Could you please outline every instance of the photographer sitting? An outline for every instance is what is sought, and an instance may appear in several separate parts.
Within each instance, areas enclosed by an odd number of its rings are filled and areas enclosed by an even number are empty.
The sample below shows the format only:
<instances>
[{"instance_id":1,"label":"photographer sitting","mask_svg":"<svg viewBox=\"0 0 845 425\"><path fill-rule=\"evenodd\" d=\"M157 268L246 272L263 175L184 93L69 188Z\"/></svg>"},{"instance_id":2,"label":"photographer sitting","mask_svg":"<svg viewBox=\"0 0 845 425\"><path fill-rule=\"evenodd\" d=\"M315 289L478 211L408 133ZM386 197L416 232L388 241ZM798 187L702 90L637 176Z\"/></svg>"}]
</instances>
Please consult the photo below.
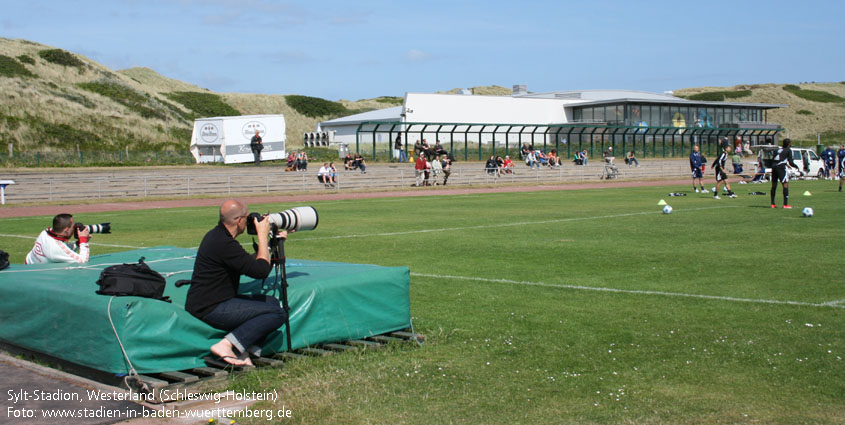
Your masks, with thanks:
<instances>
[{"instance_id":1,"label":"photographer sitting","mask_svg":"<svg viewBox=\"0 0 845 425\"><path fill-rule=\"evenodd\" d=\"M246 228L249 219L247 206L239 201L226 200L221 207L219 224L205 235L197 252L190 288L187 295L185 309L197 318L218 329L229 331L225 338L210 347L211 353L227 364L253 366L249 355L259 356L265 337L285 324L286 313L275 297L263 295L238 295L240 276L244 274L255 279L265 279L272 269L268 244L270 224L268 219L254 219L258 247L255 255L248 254L236 239ZM286 238L286 232L280 232L279 237Z\"/></svg>"},{"instance_id":2,"label":"photographer sitting","mask_svg":"<svg viewBox=\"0 0 845 425\"><path fill-rule=\"evenodd\" d=\"M89 231L86 226L76 231L74 220L71 214L58 214L53 218L52 227L41 232L37 238L33 249L27 254L25 264L59 263L87 263L89 259ZM70 239L75 236L79 240L71 244Z\"/></svg>"}]
</instances>

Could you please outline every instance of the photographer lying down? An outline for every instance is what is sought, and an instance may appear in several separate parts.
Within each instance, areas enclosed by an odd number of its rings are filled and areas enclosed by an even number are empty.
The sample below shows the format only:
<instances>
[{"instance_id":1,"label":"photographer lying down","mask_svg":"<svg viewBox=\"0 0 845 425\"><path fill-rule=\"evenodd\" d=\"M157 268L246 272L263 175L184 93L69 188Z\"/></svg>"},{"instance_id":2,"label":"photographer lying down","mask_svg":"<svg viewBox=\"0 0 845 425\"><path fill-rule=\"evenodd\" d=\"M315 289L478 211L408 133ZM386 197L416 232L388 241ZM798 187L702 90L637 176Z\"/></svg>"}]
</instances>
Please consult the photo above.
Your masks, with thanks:
<instances>
[{"instance_id":1,"label":"photographer lying down","mask_svg":"<svg viewBox=\"0 0 845 425\"><path fill-rule=\"evenodd\" d=\"M53 219L52 228L46 229L39 234L32 250L27 254L25 264L59 263L87 263L89 259L89 244L90 230L88 226L82 226L76 227L72 214L58 214ZM78 241L73 243L69 241L75 236Z\"/></svg>"},{"instance_id":2,"label":"photographer lying down","mask_svg":"<svg viewBox=\"0 0 845 425\"><path fill-rule=\"evenodd\" d=\"M285 324L286 314L276 297L261 295L238 295L238 289L241 274L257 279L265 279L272 270L268 245L270 222L265 216L261 220L250 218L247 205L235 200L226 200L221 207L219 224L204 236L197 253L190 288L187 295L185 310L211 326L229 332L223 339L211 346L211 353L226 363L236 366L253 366L250 355L259 356L265 337ZM247 253L235 238L245 231L249 219L254 220L257 236L257 252L253 255ZM283 240L287 233L283 231L278 234Z\"/></svg>"}]
</instances>

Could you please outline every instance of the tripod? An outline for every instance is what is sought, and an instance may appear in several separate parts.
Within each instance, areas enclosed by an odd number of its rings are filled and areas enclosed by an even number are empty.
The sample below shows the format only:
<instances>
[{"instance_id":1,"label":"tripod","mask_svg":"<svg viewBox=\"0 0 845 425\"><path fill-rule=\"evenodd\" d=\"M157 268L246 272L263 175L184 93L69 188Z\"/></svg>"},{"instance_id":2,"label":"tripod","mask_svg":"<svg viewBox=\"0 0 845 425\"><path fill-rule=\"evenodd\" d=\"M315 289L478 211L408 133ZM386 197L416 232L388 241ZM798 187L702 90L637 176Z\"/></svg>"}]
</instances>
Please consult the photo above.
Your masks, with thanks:
<instances>
[{"instance_id":1,"label":"tripod","mask_svg":"<svg viewBox=\"0 0 845 425\"><path fill-rule=\"evenodd\" d=\"M283 308L286 314L285 323L286 333L287 351L291 351L292 347L291 342L290 311L288 300L287 289L288 285L286 275L286 267L285 269L286 258L284 252L284 239L277 237L278 229L276 225L271 225L271 236L269 241L269 245L271 261L271 265L275 270L275 281L280 283L280 296ZM281 269L281 280L279 280L280 274Z\"/></svg>"}]
</instances>

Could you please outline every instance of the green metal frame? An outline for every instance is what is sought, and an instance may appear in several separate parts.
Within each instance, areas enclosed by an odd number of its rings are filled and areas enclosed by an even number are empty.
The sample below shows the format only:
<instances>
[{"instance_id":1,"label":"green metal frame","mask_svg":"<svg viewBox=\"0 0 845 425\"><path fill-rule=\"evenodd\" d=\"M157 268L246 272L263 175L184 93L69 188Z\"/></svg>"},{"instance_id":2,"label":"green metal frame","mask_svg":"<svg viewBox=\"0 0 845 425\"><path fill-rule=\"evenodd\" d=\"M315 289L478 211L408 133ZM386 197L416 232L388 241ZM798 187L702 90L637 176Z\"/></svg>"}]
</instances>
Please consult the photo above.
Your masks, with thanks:
<instances>
[{"instance_id":1,"label":"green metal frame","mask_svg":"<svg viewBox=\"0 0 845 425\"><path fill-rule=\"evenodd\" d=\"M632 146L636 150L638 135L642 135L643 157L647 156L648 136L652 141L652 156L657 157L656 146L658 136L663 140L663 157L666 157L666 137L671 136L671 153L675 155L676 136L680 136L681 156L685 155L684 140L697 141L704 151L702 140L707 142L707 155L713 155L713 138L736 136L755 139L755 146L763 138L776 136L784 128L720 128L663 126L659 127L617 126L581 123L551 124L453 123L429 122L373 121L360 122L356 130L356 152L360 153L360 135L364 133L372 135L373 151L373 160L377 159L377 133L389 133L388 143L393 144L393 132L404 133L406 152L409 146L408 133L419 133L421 140L425 133L435 133L435 140L439 140L440 134L448 131L450 138L450 152L454 152L454 133L464 126L464 160L468 160L468 151L469 133L476 133L480 146L482 134L492 134L491 151L494 155L496 151L496 136L500 128L505 128L505 153L509 156L509 136L515 127L519 127L519 143L522 144L522 135L527 127L531 127L531 145L535 145L535 136L539 130L543 128L543 149L547 150L547 138L552 131L555 138L554 146L560 156L560 133L565 134L567 142L567 156L571 158L572 135L577 129L578 141L578 151L583 150L585 132L589 131L590 156L594 155L594 135L600 135L601 141L600 149L604 152L606 136L610 134L610 145L616 149L616 136L621 135L623 153L627 148L627 136L631 135ZM478 161L483 160L482 148L478 150ZM444 126L451 129L443 130ZM477 131L472 129L480 127Z\"/></svg>"}]
</instances>

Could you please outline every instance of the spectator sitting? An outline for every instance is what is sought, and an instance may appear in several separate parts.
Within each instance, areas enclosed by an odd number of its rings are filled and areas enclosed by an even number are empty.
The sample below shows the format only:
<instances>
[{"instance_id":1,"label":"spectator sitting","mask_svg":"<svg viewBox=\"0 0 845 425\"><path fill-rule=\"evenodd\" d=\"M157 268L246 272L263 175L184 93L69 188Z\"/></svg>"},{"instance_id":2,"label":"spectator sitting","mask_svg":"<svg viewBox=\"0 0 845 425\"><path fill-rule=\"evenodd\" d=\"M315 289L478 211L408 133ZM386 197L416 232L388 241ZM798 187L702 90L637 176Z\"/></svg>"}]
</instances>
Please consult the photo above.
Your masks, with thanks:
<instances>
[{"instance_id":1,"label":"spectator sitting","mask_svg":"<svg viewBox=\"0 0 845 425\"><path fill-rule=\"evenodd\" d=\"M324 186L328 188L328 187L332 186L330 174L330 169L328 163L324 163L320 168L318 172L318 181L324 184Z\"/></svg>"},{"instance_id":2,"label":"spectator sitting","mask_svg":"<svg viewBox=\"0 0 845 425\"><path fill-rule=\"evenodd\" d=\"M486 161L485 166L485 171L486 169L488 175L493 175L498 173L498 164L495 157L494 156L490 156L490 158Z\"/></svg>"},{"instance_id":3,"label":"spectator sitting","mask_svg":"<svg viewBox=\"0 0 845 425\"><path fill-rule=\"evenodd\" d=\"M766 181L766 170L764 165L762 161L761 161L757 163L757 169L755 174L752 180L752 183L762 183Z\"/></svg>"},{"instance_id":4,"label":"spectator sitting","mask_svg":"<svg viewBox=\"0 0 845 425\"><path fill-rule=\"evenodd\" d=\"M528 143L524 143L521 148L520 153L521 160L522 159L526 159L530 150L527 144Z\"/></svg>"},{"instance_id":5,"label":"spectator sitting","mask_svg":"<svg viewBox=\"0 0 845 425\"><path fill-rule=\"evenodd\" d=\"M297 155L296 166L296 170L299 171L307 171L308 159L308 157L305 151L300 151Z\"/></svg>"},{"instance_id":6,"label":"spectator sitting","mask_svg":"<svg viewBox=\"0 0 845 425\"><path fill-rule=\"evenodd\" d=\"M353 162L354 162L356 168L360 169L362 174L366 173L366 166L365 159L358 153L356 153L355 157Z\"/></svg>"},{"instance_id":7,"label":"spectator sitting","mask_svg":"<svg viewBox=\"0 0 845 425\"><path fill-rule=\"evenodd\" d=\"M634 151L630 151L626 156L625 159L625 163L629 166L634 166L639 167L639 163L635 155Z\"/></svg>"},{"instance_id":8,"label":"spectator sitting","mask_svg":"<svg viewBox=\"0 0 845 425\"><path fill-rule=\"evenodd\" d=\"M608 148L603 154L603 158L605 162L612 165L615 159L613 155L613 149L612 147L608 147Z\"/></svg>"},{"instance_id":9,"label":"spectator sitting","mask_svg":"<svg viewBox=\"0 0 845 425\"><path fill-rule=\"evenodd\" d=\"M356 165L354 160L352 156L348 153L344 158L343 160L344 164L344 169L347 170L352 170L356 169Z\"/></svg>"},{"instance_id":10,"label":"spectator sitting","mask_svg":"<svg viewBox=\"0 0 845 425\"><path fill-rule=\"evenodd\" d=\"M551 167L557 167L561 166L559 158L557 155L557 151L553 149L549 154L548 157L548 165Z\"/></svg>"},{"instance_id":11,"label":"spectator sitting","mask_svg":"<svg viewBox=\"0 0 845 425\"><path fill-rule=\"evenodd\" d=\"M440 140L437 140L435 145L433 149L434 154L438 156L444 156L448 155L448 153L443 147L441 144Z\"/></svg>"},{"instance_id":12,"label":"spectator sitting","mask_svg":"<svg viewBox=\"0 0 845 425\"><path fill-rule=\"evenodd\" d=\"M330 162L329 165L329 169L331 180L332 185L336 185L338 181L337 172L334 162Z\"/></svg>"},{"instance_id":13,"label":"spectator sitting","mask_svg":"<svg viewBox=\"0 0 845 425\"><path fill-rule=\"evenodd\" d=\"M438 176L443 172L442 164L440 159L440 155L436 155L433 161L431 161L431 171L433 178L433 185L436 186Z\"/></svg>"},{"instance_id":14,"label":"spectator sitting","mask_svg":"<svg viewBox=\"0 0 845 425\"><path fill-rule=\"evenodd\" d=\"M573 160L572 160L575 165L583 165L583 161L581 157L581 152L575 152L577 153L573 154Z\"/></svg>"},{"instance_id":15,"label":"spectator sitting","mask_svg":"<svg viewBox=\"0 0 845 425\"><path fill-rule=\"evenodd\" d=\"M417 140L414 145L414 157L419 157L419 155L423 150L422 144L420 140Z\"/></svg>"},{"instance_id":16,"label":"spectator sitting","mask_svg":"<svg viewBox=\"0 0 845 425\"><path fill-rule=\"evenodd\" d=\"M511 174L513 173L514 165L512 161L509 156L506 156L504 160L502 168L502 172L506 173Z\"/></svg>"},{"instance_id":17,"label":"spectator sitting","mask_svg":"<svg viewBox=\"0 0 845 425\"><path fill-rule=\"evenodd\" d=\"M581 154L582 164L582 165L586 166L588 163L588 154L586 150L582 150Z\"/></svg>"},{"instance_id":18,"label":"spectator sitting","mask_svg":"<svg viewBox=\"0 0 845 425\"><path fill-rule=\"evenodd\" d=\"M539 169L539 164L537 164L536 155L534 150L529 150L525 158L526 165L527 165L531 168L533 168L536 163Z\"/></svg>"},{"instance_id":19,"label":"spectator sitting","mask_svg":"<svg viewBox=\"0 0 845 425\"><path fill-rule=\"evenodd\" d=\"M287 157L286 167L285 171L294 171L295 169L296 157L296 151L291 151Z\"/></svg>"},{"instance_id":20,"label":"spectator sitting","mask_svg":"<svg viewBox=\"0 0 845 425\"><path fill-rule=\"evenodd\" d=\"M541 150L536 150L535 153L535 158L539 168L540 165L548 165L548 159L544 152Z\"/></svg>"},{"instance_id":21,"label":"spectator sitting","mask_svg":"<svg viewBox=\"0 0 845 425\"><path fill-rule=\"evenodd\" d=\"M433 152L430 145L428 143L426 139L422 139L422 151L425 155L427 161L431 161L430 160L432 156Z\"/></svg>"}]
</instances>

